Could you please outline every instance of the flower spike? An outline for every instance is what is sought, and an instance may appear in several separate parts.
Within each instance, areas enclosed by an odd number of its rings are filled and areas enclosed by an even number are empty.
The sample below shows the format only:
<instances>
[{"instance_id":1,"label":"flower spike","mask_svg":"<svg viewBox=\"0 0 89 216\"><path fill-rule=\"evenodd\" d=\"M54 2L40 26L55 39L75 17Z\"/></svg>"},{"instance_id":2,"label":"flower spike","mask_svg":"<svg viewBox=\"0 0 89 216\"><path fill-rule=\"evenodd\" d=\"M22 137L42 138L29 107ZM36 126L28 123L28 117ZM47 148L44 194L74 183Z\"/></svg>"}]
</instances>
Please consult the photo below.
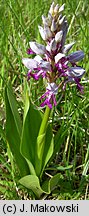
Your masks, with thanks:
<instances>
[{"instance_id":1,"label":"flower spike","mask_svg":"<svg viewBox=\"0 0 89 216\"><path fill-rule=\"evenodd\" d=\"M67 44L65 44L68 28L68 23L65 15L61 15L64 10L65 3L61 7L53 2L50 7L48 14L46 18L43 14L42 16L42 26L39 25L38 27L40 34L46 45L40 44L36 42L33 41L28 43L31 45L27 52L32 57L30 58L23 58L22 60L23 64L28 68L27 79L33 78L36 80L40 80L40 77L44 79L45 78L47 86L45 93L39 98L43 101L40 106L43 107L48 106L51 110L53 105L56 106L57 104L56 99L56 95L65 90L66 88L67 83L74 82L81 93L83 93L83 87L80 82L84 74L85 74L85 70L78 65L76 63L84 58L84 54L82 50L76 51L68 54L68 53L72 48L75 43L74 42ZM35 57L32 58L33 54Z\"/></svg>"}]
</instances>

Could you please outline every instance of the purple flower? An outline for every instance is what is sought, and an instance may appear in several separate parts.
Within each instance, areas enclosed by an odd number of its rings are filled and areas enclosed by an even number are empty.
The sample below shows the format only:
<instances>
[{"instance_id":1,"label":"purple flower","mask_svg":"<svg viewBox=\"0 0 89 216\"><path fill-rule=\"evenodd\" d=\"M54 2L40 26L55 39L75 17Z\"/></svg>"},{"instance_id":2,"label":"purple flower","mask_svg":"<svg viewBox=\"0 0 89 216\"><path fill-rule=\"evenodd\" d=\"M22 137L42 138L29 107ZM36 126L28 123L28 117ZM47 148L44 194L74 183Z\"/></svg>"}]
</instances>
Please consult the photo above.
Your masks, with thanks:
<instances>
[{"instance_id":1,"label":"purple flower","mask_svg":"<svg viewBox=\"0 0 89 216\"><path fill-rule=\"evenodd\" d=\"M49 70L51 70L51 66L49 62L45 61L38 55L38 57L37 55L34 59L24 58L22 60L23 64L29 69L27 76L29 80L31 76L32 77L36 80L38 80L41 75L43 76L41 77L46 77L46 72ZM34 74L33 72L34 70Z\"/></svg>"},{"instance_id":2,"label":"purple flower","mask_svg":"<svg viewBox=\"0 0 89 216\"><path fill-rule=\"evenodd\" d=\"M68 76L69 79L70 77L73 78L80 78L78 79L82 78L83 74L84 76L85 70L83 68L79 67L75 67L77 66L68 68L67 72L66 73Z\"/></svg>"},{"instance_id":3,"label":"purple flower","mask_svg":"<svg viewBox=\"0 0 89 216\"><path fill-rule=\"evenodd\" d=\"M57 105L55 96L58 92L58 86L54 83L48 83L48 86L46 88L46 92L42 95L40 99L44 99L46 96L46 98L43 103L42 102L40 106L43 107L47 105L51 110L52 108L53 103L55 107Z\"/></svg>"},{"instance_id":4,"label":"purple flower","mask_svg":"<svg viewBox=\"0 0 89 216\"><path fill-rule=\"evenodd\" d=\"M84 58L84 54L81 50L73 52L69 55L68 53L71 49L75 43L74 42L67 44L65 44L67 32L68 30L68 24L65 16L61 15L64 9L64 4L60 7L53 2L49 10L48 15L47 17L46 17L42 15L42 16L43 25L38 27L40 34L43 40L45 41L46 45L40 44L36 42L32 41L33 42L29 42L30 46L30 49L28 50L28 54L34 54L35 56L33 59L29 58L23 58L22 60L23 64L27 67L28 71L27 75L28 79L28 81L31 77L37 80L41 77L46 79L46 83L48 83L48 85L46 88L46 92L40 98L45 100L41 103L41 107L48 106L52 109L52 105L56 106L57 105L56 100L56 94L58 94L58 89L60 85L60 83L62 83L61 87L61 91L65 90L66 86L67 83L74 82L76 83L77 87L82 94L83 92L83 88L81 84L80 83L85 71L84 69L77 65L77 62L83 59Z\"/></svg>"}]
</instances>

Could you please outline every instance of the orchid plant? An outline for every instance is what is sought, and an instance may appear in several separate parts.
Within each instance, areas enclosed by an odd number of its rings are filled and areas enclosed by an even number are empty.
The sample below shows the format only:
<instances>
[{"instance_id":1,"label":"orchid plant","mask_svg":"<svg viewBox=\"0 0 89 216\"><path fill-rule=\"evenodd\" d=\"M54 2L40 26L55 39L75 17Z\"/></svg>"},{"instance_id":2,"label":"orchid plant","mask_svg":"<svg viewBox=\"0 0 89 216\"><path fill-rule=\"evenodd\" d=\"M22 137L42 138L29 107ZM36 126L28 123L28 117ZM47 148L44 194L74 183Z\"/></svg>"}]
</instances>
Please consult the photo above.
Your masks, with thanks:
<instances>
[{"instance_id":1,"label":"orchid plant","mask_svg":"<svg viewBox=\"0 0 89 216\"><path fill-rule=\"evenodd\" d=\"M20 183L26 187L30 189L39 197L44 193L50 193L58 182L60 177L59 173L58 173L46 182L42 183L42 177L45 167L51 159L53 155L55 155L59 148L60 133L54 136L49 120L50 113L53 106L57 106L57 100L58 96L65 92L67 83L71 84L73 82L75 83L80 93L83 93L83 87L80 82L83 75L85 74L85 70L76 64L76 63L84 58L84 54L81 50L70 53L69 52L73 46L74 42L67 44L65 44L68 28L68 24L65 16L63 16L64 4L60 7L53 2L49 10L47 18L42 14L42 20L43 24L42 26L38 26L40 34L43 40L45 45L38 43L34 41L30 42L30 47L27 52L30 58L23 58L22 61L24 65L28 69L27 76L28 83L32 77L35 81L35 82L41 78L45 81L45 90L44 94L40 96L41 103L40 107L46 109L43 115L40 110L36 109L33 104L29 98L29 96L26 92L26 100L23 119L23 124L22 124L18 111L14 94L10 94L12 90L10 84L6 89L5 93L6 107L6 129L7 139L12 152L15 157L16 162L20 171L21 176ZM13 133L11 135L11 129Z\"/></svg>"}]
</instances>

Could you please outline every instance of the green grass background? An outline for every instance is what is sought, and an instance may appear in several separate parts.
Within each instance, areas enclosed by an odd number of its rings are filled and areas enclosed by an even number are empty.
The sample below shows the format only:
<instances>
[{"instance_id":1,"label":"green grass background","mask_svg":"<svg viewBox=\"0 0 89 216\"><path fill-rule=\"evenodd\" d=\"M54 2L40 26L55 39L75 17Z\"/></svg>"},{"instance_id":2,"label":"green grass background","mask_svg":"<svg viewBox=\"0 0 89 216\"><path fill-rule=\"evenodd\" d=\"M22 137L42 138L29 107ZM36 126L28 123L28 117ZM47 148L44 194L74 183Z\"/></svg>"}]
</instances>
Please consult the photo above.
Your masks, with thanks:
<instances>
[{"instance_id":1,"label":"green grass background","mask_svg":"<svg viewBox=\"0 0 89 216\"><path fill-rule=\"evenodd\" d=\"M57 3L61 6L65 2L65 9L64 14L66 15L69 25L69 27L66 42L67 43L74 41L76 42L72 50L73 51L79 50L83 50L85 54L83 61L81 61L79 65L85 68L86 72L81 82L84 86L84 95L80 95L80 93L76 90L75 86L67 87L65 96L59 104L53 116L53 126L55 132L62 124L62 134L65 129L65 125L67 125L70 118L74 115L70 128L67 133L61 147L60 152L53 162L54 164L59 165L65 165L63 166L74 165L70 171L63 172L59 187L55 189L55 191L49 196L45 198L50 199L89 199L89 59L89 0L78 0L80 1L72 0L74 1L68 0L59 0L54 2ZM24 76L27 71L22 64L22 57L27 57L26 51L29 47L29 41L33 40L43 43L39 34L38 29L38 23L40 26L42 22L41 19L42 14L47 15L50 5L53 1L41 0L0 0L0 179L0 193L1 199L27 199L27 197L34 199L34 196L31 191L26 191L23 187L19 186L17 182L18 178L18 172L16 176L15 175L16 169L13 158L12 156L5 137L5 116L4 93L4 89L9 78L11 81L20 105L19 109L21 113L23 112L22 101L23 103L25 95L24 93L26 85L26 80ZM30 94L32 98L33 102L35 102L38 107L39 105L39 100L36 99L40 97L40 93L43 92L42 81L40 80L36 85L32 79L30 85ZM69 183L69 182L71 182L71 187Z\"/></svg>"}]
</instances>

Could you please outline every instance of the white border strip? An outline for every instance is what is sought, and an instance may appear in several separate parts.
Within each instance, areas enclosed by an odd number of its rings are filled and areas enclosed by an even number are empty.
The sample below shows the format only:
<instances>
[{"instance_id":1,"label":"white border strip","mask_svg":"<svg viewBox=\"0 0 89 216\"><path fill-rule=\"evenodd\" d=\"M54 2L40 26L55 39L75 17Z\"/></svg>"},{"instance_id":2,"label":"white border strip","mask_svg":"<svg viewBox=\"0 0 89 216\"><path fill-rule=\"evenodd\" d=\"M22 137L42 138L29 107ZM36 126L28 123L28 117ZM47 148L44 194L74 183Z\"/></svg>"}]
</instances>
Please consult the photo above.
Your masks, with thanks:
<instances>
[{"instance_id":1,"label":"white border strip","mask_svg":"<svg viewBox=\"0 0 89 216\"><path fill-rule=\"evenodd\" d=\"M25 201L21 200L1 200L0 203L0 210L1 216L13 216L11 215L20 216L47 216L45 215L54 216L69 216L67 215L73 216L71 215L80 216L88 216L89 214L89 201L87 200L51 200L23 200Z\"/></svg>"}]
</instances>

